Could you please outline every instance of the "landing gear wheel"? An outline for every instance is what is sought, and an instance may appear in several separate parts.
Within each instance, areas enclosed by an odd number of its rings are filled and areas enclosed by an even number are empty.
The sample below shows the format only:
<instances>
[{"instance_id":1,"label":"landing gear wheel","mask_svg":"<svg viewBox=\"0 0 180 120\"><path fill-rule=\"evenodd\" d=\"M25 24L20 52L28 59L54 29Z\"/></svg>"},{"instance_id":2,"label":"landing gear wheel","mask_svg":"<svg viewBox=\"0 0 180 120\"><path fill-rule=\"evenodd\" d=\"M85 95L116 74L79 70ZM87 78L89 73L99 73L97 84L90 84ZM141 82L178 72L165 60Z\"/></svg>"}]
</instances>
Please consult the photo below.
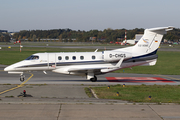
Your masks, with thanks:
<instances>
[{"instance_id":1,"label":"landing gear wheel","mask_svg":"<svg viewBox=\"0 0 180 120\"><path fill-rule=\"evenodd\" d=\"M25 78L25 76L23 75L20 76L20 81L23 82Z\"/></svg>"},{"instance_id":2,"label":"landing gear wheel","mask_svg":"<svg viewBox=\"0 0 180 120\"><path fill-rule=\"evenodd\" d=\"M20 78L20 81L23 82L24 80L24 78Z\"/></svg>"},{"instance_id":3,"label":"landing gear wheel","mask_svg":"<svg viewBox=\"0 0 180 120\"><path fill-rule=\"evenodd\" d=\"M95 75L94 78L91 78L90 81L95 82L97 81L97 77Z\"/></svg>"}]
</instances>

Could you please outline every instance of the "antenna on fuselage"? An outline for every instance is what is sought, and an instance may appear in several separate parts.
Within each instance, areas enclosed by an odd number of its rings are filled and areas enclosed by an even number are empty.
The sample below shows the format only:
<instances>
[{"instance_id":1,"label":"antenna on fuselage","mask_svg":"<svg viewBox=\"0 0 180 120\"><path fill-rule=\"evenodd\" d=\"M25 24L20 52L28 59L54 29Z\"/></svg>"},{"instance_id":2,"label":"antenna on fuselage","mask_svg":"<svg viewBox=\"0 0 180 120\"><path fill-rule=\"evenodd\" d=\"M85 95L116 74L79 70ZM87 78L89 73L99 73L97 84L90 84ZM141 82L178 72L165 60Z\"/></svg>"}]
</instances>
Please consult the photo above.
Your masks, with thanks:
<instances>
[{"instance_id":1,"label":"antenna on fuselage","mask_svg":"<svg viewBox=\"0 0 180 120\"><path fill-rule=\"evenodd\" d=\"M97 52L99 50L97 49L93 52Z\"/></svg>"}]
</instances>

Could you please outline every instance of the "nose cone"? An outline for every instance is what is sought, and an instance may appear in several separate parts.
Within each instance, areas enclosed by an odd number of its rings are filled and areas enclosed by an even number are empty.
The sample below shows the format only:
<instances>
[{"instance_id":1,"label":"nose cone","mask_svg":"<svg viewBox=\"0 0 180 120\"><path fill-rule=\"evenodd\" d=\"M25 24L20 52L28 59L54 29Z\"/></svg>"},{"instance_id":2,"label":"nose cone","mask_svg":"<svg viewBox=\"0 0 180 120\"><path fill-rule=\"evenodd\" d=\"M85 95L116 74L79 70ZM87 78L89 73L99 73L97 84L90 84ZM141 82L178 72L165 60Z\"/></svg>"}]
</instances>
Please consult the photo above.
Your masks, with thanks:
<instances>
[{"instance_id":1,"label":"nose cone","mask_svg":"<svg viewBox=\"0 0 180 120\"><path fill-rule=\"evenodd\" d=\"M7 66L9 67L4 68L4 71L13 71L14 69L15 68L11 66Z\"/></svg>"}]
</instances>

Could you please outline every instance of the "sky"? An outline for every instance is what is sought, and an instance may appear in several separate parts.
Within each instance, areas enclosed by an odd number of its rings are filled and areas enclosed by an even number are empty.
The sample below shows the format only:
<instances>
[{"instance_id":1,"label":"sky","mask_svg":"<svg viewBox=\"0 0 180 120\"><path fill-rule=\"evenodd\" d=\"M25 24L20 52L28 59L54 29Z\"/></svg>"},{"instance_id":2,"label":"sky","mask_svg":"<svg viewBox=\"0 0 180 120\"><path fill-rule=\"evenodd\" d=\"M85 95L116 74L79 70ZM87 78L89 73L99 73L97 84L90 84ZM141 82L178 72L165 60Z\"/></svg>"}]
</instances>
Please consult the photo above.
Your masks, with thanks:
<instances>
[{"instance_id":1,"label":"sky","mask_svg":"<svg viewBox=\"0 0 180 120\"><path fill-rule=\"evenodd\" d=\"M173 26L176 28L180 28L180 0L0 0L0 30L7 30L10 32L14 32L22 30L41 30L60 29L64 29L68 28L74 30L83 30L87 31L92 30L103 30L108 28L115 29L120 29L124 28L126 29L143 28L147 28L162 27Z\"/></svg>"}]
</instances>

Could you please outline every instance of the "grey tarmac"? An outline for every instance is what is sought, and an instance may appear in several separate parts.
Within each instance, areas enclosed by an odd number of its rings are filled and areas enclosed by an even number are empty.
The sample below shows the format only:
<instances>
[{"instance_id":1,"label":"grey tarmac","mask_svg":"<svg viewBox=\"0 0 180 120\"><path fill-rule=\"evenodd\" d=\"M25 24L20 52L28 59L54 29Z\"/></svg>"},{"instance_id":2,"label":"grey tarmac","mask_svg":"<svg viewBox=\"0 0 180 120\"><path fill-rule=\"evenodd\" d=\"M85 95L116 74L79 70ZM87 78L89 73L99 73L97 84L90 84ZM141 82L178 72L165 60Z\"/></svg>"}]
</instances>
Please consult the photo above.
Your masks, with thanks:
<instances>
[{"instance_id":1,"label":"grey tarmac","mask_svg":"<svg viewBox=\"0 0 180 120\"><path fill-rule=\"evenodd\" d=\"M162 75L144 74L139 74L121 73L110 73L102 75L97 75L98 82L92 82L88 80L84 77L79 76L67 75L55 73L50 71L45 71L48 73L46 74L45 74L41 71L36 71L34 72L26 73L25 74L25 79L28 79L31 75L31 73L33 74L33 77L25 84L69 84L73 85L75 84L94 85L114 85L118 84L137 85L142 85L140 84L152 85L156 84L161 85L167 85L165 84L174 85L180 85L180 75ZM141 82L133 81L135 82L121 81L114 82L108 81L106 78L108 77L143 77L147 78L152 77L158 77L163 78L169 80L174 82ZM19 81L20 77L19 74L8 74L7 72L3 71L3 67L0 66L0 84L21 84L20 79Z\"/></svg>"},{"instance_id":2,"label":"grey tarmac","mask_svg":"<svg viewBox=\"0 0 180 120\"><path fill-rule=\"evenodd\" d=\"M180 119L179 108L180 110L180 105L120 105L122 104L117 105L113 105L89 104L90 105L84 104L0 104L0 119L5 120L58 120L178 120Z\"/></svg>"},{"instance_id":3,"label":"grey tarmac","mask_svg":"<svg viewBox=\"0 0 180 120\"><path fill-rule=\"evenodd\" d=\"M2 66L0 73L0 92L10 90L0 95L0 119L5 120L30 120L28 119L37 120L43 119L46 120L90 120L94 119L95 120L149 120L179 120L180 118L179 109L180 111L180 105L171 103L167 104L159 103L132 103L127 101L117 100L111 100L97 99L93 97L89 98L85 93L84 88L89 87L107 85L124 84L136 85L145 84L150 85L155 83L143 83L139 82L137 83L115 82L109 82L106 77L145 77L161 77L176 82L172 83L156 83L157 84L168 84L173 85L180 84L179 80L180 76L168 75L159 76L161 75L136 74L116 73L111 73L104 75L98 76L98 82L93 83L87 80L83 77L73 76L58 74L50 72L46 75L42 72L31 72L34 76L28 81L23 85L15 89L11 90L22 83L19 80L19 75L13 75L5 73ZM21 96L22 91L26 89L27 96L25 97ZM32 75L26 72L26 80Z\"/></svg>"}]
</instances>

